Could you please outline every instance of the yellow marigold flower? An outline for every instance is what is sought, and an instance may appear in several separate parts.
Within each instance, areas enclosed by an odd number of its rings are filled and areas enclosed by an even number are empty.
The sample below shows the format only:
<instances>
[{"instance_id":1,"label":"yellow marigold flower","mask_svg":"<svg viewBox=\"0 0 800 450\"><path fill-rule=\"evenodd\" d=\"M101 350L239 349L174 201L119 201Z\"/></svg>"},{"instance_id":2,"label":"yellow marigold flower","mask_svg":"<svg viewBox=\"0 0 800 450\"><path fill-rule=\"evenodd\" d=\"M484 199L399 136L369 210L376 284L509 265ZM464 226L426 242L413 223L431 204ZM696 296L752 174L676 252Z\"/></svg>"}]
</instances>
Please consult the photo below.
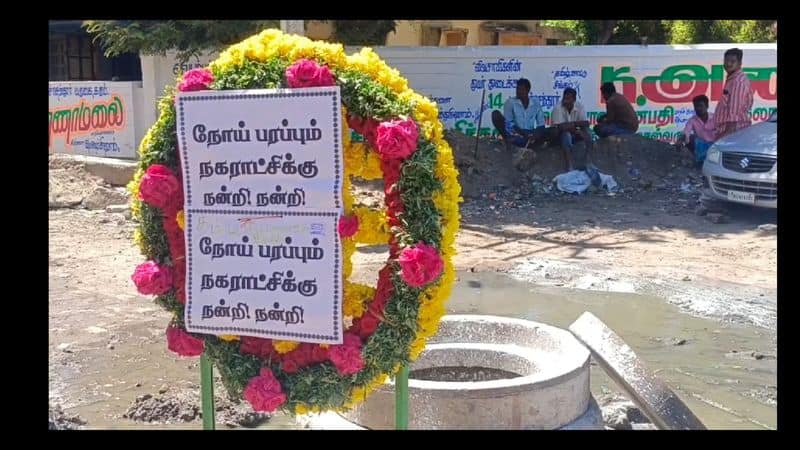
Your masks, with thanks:
<instances>
[{"instance_id":1,"label":"yellow marigold flower","mask_svg":"<svg viewBox=\"0 0 800 450\"><path fill-rule=\"evenodd\" d=\"M369 286L357 283L352 283L345 281L344 288L343 315L355 318L361 317L366 310L366 304L374 298L375 289Z\"/></svg>"},{"instance_id":2,"label":"yellow marigold flower","mask_svg":"<svg viewBox=\"0 0 800 450\"><path fill-rule=\"evenodd\" d=\"M239 336L233 335L219 335L218 338L224 341L229 342L236 341L240 340Z\"/></svg>"},{"instance_id":3,"label":"yellow marigold flower","mask_svg":"<svg viewBox=\"0 0 800 450\"><path fill-rule=\"evenodd\" d=\"M387 244L390 236L390 232L385 211L382 209L376 210L363 206L353 208L354 213L358 216L359 222L359 228L357 233L353 236L353 240L360 243L375 245Z\"/></svg>"},{"instance_id":4,"label":"yellow marigold flower","mask_svg":"<svg viewBox=\"0 0 800 450\"><path fill-rule=\"evenodd\" d=\"M274 349L279 353L284 354L294 350L299 346L299 342L293 341L272 340L272 344Z\"/></svg>"},{"instance_id":5,"label":"yellow marigold flower","mask_svg":"<svg viewBox=\"0 0 800 450\"><path fill-rule=\"evenodd\" d=\"M181 210L177 213L176 217L176 221L178 225L181 230L185 230L185 217L184 212L185 211Z\"/></svg>"},{"instance_id":6,"label":"yellow marigold flower","mask_svg":"<svg viewBox=\"0 0 800 450\"><path fill-rule=\"evenodd\" d=\"M384 178L380 163L381 161L379 155L373 150L368 150L366 153L366 159L361 171L361 178L365 180L375 180Z\"/></svg>"}]
</instances>

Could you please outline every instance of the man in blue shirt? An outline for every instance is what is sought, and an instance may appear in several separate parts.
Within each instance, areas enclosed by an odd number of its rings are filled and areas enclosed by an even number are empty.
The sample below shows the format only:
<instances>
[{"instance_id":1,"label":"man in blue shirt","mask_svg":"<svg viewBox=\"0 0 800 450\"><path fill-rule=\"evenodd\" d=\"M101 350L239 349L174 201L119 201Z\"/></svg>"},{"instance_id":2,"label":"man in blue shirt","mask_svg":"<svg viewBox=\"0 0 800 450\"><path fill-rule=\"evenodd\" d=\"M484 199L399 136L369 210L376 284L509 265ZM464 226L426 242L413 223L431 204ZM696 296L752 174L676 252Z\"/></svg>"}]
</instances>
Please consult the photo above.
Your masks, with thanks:
<instances>
[{"instance_id":1,"label":"man in blue shirt","mask_svg":"<svg viewBox=\"0 0 800 450\"><path fill-rule=\"evenodd\" d=\"M546 135L543 111L537 98L529 96L531 85L529 79L521 78L517 81L516 92L516 97L510 98L506 101L502 113L498 109L492 112L492 123L499 131L509 149L512 144L518 147L526 147L537 141L543 141Z\"/></svg>"}]
</instances>

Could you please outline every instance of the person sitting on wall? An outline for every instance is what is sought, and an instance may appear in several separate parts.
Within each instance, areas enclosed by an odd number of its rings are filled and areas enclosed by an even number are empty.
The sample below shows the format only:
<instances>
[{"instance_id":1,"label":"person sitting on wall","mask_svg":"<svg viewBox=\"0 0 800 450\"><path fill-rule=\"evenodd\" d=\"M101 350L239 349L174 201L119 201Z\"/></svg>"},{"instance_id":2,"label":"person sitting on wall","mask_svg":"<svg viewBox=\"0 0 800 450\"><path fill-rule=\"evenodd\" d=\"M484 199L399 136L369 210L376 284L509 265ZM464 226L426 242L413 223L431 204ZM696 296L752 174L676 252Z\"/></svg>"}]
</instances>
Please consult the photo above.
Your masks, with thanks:
<instances>
[{"instance_id":1,"label":"person sitting on wall","mask_svg":"<svg viewBox=\"0 0 800 450\"><path fill-rule=\"evenodd\" d=\"M584 141L587 153L591 152L592 140L589 134L589 124L585 110L582 104L576 101L577 94L575 89L571 88L566 88L563 92L562 102L554 108L551 117L551 126L557 131L563 152L567 170L574 170L576 160L573 154L573 143L577 141Z\"/></svg>"},{"instance_id":2,"label":"person sitting on wall","mask_svg":"<svg viewBox=\"0 0 800 450\"><path fill-rule=\"evenodd\" d=\"M686 147L694 154L696 164L701 166L704 160L708 149L714 141L716 129L713 114L708 112L709 102L709 98L704 95L699 95L693 98L693 103L695 115L688 120L681 135L677 139L676 144L679 149Z\"/></svg>"},{"instance_id":3,"label":"person sitting on wall","mask_svg":"<svg viewBox=\"0 0 800 450\"><path fill-rule=\"evenodd\" d=\"M531 85L529 79L521 78L517 81L516 90L516 97L509 98L505 103L502 114L499 110L492 111L492 122L502 136L508 150L510 150L512 144L518 147L529 147L537 141L544 141L546 132L543 111L537 98L529 96Z\"/></svg>"},{"instance_id":4,"label":"person sitting on wall","mask_svg":"<svg viewBox=\"0 0 800 450\"><path fill-rule=\"evenodd\" d=\"M622 95L617 93L613 82L604 82L601 87L601 93L606 103L606 115L598 119L598 123L594 128L595 133L601 138L616 135L633 134L638 130L639 120L630 102Z\"/></svg>"}]
</instances>

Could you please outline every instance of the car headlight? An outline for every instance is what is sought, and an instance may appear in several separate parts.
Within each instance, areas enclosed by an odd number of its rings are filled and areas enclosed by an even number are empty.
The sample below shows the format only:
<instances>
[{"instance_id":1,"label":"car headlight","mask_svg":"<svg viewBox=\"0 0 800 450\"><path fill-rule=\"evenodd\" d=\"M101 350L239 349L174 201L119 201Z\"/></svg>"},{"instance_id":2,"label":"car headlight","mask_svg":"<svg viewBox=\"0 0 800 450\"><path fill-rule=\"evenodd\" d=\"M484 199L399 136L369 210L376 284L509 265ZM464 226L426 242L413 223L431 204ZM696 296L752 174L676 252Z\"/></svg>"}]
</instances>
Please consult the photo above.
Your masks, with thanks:
<instances>
[{"instance_id":1,"label":"car headlight","mask_svg":"<svg viewBox=\"0 0 800 450\"><path fill-rule=\"evenodd\" d=\"M712 147L708 152L706 157L706 161L709 162L716 164L720 163L721 156L721 152L717 149Z\"/></svg>"}]
</instances>

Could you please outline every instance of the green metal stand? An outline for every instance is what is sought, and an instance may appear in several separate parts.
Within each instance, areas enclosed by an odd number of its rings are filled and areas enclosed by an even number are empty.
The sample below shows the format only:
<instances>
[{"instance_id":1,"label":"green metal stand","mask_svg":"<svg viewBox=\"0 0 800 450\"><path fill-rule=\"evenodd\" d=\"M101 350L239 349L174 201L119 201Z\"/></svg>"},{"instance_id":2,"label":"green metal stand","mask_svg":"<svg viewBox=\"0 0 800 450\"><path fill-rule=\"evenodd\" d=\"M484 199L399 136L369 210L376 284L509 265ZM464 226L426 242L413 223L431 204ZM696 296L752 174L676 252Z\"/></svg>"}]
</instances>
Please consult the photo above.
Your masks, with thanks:
<instances>
[{"instance_id":1,"label":"green metal stand","mask_svg":"<svg viewBox=\"0 0 800 450\"><path fill-rule=\"evenodd\" d=\"M408 365L403 365L395 378L395 387L396 397L395 402L396 408L395 417L396 429L401 430L408 430Z\"/></svg>"},{"instance_id":2,"label":"green metal stand","mask_svg":"<svg viewBox=\"0 0 800 450\"><path fill-rule=\"evenodd\" d=\"M200 359L201 379L201 394L202 408L203 430L215 430L215 409L213 389L213 367L209 358L204 353Z\"/></svg>"}]
</instances>

